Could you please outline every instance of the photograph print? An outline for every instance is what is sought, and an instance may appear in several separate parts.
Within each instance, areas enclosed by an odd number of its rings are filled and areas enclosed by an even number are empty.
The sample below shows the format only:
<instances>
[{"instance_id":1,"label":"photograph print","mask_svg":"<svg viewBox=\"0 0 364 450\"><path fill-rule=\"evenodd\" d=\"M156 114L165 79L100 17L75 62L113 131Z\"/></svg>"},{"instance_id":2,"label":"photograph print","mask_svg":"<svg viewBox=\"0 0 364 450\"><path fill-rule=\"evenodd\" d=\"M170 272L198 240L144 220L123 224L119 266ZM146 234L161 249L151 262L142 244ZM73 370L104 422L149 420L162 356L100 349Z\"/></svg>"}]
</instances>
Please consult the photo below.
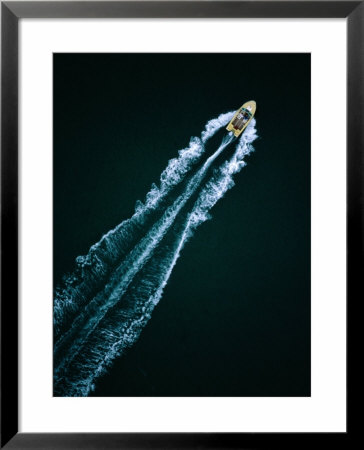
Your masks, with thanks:
<instances>
[{"instance_id":1,"label":"photograph print","mask_svg":"<svg viewBox=\"0 0 364 450\"><path fill-rule=\"evenodd\" d=\"M134 53L54 53L53 64L53 395L57 397L307 397L311 395L310 199L311 143L311 59L309 53Z\"/></svg>"}]
</instances>

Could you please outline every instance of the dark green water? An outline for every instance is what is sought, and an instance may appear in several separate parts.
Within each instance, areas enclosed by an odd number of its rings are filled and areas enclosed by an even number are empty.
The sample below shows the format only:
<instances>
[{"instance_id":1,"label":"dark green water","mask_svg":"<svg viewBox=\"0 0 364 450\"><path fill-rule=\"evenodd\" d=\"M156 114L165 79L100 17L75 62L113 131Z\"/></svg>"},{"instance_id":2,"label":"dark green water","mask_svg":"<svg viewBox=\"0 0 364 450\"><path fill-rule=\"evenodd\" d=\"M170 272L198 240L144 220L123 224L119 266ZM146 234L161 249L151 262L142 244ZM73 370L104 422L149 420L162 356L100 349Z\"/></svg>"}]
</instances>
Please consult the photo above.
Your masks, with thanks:
<instances>
[{"instance_id":1,"label":"dark green water","mask_svg":"<svg viewBox=\"0 0 364 450\"><path fill-rule=\"evenodd\" d=\"M254 144L256 151L247 159L248 165L235 177L236 185L212 210L213 219L203 224L183 250L159 304L139 340L127 355L116 361L112 369L100 379L94 396L309 396L310 390L310 54L304 54L138 54L55 54L54 59L54 284L58 284L63 274L71 270L76 256L86 254L90 246L106 232L133 214L136 199L143 200L152 182L157 182L169 159L176 156L178 150L187 146L191 135L199 136L207 120L238 107L247 100L254 99L257 103L257 127L260 138Z\"/></svg>"}]
</instances>

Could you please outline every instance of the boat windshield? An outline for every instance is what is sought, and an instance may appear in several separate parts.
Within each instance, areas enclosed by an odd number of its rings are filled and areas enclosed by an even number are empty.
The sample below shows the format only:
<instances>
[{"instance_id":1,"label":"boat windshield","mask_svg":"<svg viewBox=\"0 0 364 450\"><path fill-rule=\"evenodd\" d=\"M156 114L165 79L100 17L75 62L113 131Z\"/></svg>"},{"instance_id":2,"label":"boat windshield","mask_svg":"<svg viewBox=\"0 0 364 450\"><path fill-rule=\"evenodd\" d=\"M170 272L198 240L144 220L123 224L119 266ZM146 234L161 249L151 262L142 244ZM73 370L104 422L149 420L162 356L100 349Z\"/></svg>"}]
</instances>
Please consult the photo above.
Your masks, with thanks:
<instances>
[{"instance_id":1,"label":"boat windshield","mask_svg":"<svg viewBox=\"0 0 364 450\"><path fill-rule=\"evenodd\" d=\"M245 117L243 118L249 119L251 115L251 112L248 110L244 108L243 110L242 108L241 114Z\"/></svg>"}]
</instances>

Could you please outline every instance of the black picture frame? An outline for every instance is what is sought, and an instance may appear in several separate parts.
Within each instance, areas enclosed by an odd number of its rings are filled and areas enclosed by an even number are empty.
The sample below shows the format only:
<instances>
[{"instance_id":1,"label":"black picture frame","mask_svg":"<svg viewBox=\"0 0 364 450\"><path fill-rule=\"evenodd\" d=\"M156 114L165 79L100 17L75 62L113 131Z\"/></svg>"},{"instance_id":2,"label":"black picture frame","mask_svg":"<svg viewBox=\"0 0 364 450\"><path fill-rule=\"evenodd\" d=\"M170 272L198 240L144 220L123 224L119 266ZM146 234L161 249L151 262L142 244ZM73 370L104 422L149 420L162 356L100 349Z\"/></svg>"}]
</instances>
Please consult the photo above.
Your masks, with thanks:
<instances>
[{"instance_id":1,"label":"black picture frame","mask_svg":"<svg viewBox=\"0 0 364 450\"><path fill-rule=\"evenodd\" d=\"M18 433L18 204L18 57L18 23L21 18L241 18L346 18L347 22L347 243L347 302L357 299L363 268L362 250L363 246L363 212L362 205L363 191L364 95L364 1L259 1L250 1L75 1L37 1L1 1L1 247L1 448L18 449L73 449L182 448L296 448L310 445L314 441L319 444L343 448L349 447L353 433L349 420L346 433L138 433ZM346 418L351 419L352 412L348 402L348 414Z\"/></svg>"}]
</instances>

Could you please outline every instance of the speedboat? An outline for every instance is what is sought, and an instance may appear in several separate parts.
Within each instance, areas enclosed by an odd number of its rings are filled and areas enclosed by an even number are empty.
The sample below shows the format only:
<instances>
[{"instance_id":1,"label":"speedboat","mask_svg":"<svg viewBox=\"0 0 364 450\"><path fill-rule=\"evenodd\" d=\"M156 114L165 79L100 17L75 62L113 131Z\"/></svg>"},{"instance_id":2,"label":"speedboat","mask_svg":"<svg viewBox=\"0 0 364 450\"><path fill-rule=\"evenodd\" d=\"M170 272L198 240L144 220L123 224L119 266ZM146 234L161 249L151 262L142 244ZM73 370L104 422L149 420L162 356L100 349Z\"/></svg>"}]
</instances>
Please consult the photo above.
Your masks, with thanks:
<instances>
[{"instance_id":1,"label":"speedboat","mask_svg":"<svg viewBox=\"0 0 364 450\"><path fill-rule=\"evenodd\" d=\"M255 114L256 110L256 102L252 100L245 103L239 108L228 125L226 129L233 132L236 137L240 136L240 135L249 124Z\"/></svg>"}]
</instances>

